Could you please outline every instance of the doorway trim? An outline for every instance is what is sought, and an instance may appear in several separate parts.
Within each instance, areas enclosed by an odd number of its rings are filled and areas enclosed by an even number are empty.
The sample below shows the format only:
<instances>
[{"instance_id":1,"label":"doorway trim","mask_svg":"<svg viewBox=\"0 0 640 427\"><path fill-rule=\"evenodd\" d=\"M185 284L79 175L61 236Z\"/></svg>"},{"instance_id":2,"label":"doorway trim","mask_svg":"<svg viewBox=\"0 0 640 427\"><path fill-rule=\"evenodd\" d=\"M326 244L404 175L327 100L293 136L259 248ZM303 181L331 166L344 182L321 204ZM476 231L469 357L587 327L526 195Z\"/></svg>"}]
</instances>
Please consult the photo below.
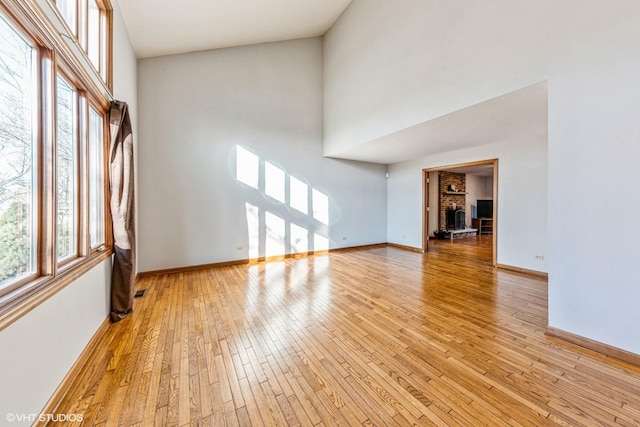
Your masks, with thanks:
<instances>
[{"instance_id":1,"label":"doorway trim","mask_svg":"<svg viewBox=\"0 0 640 427\"><path fill-rule=\"evenodd\" d=\"M490 159L435 167L425 168L422 169L423 175L422 183L423 187L423 199L422 208L423 222L422 235L423 239L422 252L428 252L429 240L428 232L429 228L429 215L428 211L429 195L429 188L428 177L430 172L444 171L467 167L485 165L493 165L493 218L492 249L492 263L493 267L497 267L497 253L498 249L497 245L498 225L498 158Z\"/></svg>"}]
</instances>

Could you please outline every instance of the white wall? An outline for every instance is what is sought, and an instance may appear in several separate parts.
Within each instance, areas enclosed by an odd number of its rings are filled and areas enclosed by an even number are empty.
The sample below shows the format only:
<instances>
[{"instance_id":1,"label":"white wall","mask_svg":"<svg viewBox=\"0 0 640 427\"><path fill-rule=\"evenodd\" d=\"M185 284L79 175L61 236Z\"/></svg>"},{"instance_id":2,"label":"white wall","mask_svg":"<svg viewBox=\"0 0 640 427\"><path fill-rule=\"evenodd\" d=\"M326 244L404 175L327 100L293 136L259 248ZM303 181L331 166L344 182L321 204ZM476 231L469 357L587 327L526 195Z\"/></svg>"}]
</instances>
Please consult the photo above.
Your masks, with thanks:
<instances>
[{"instance_id":1,"label":"white wall","mask_svg":"<svg viewBox=\"0 0 640 427\"><path fill-rule=\"evenodd\" d=\"M0 332L0 375L2 379L2 387L0 391L0 425L4 425L7 413L20 414L39 414L56 389L82 352L109 312L109 302L108 287L111 271L111 261L106 260L5 329ZM10 425L29 425L15 421Z\"/></svg>"},{"instance_id":2,"label":"white wall","mask_svg":"<svg viewBox=\"0 0 640 427\"><path fill-rule=\"evenodd\" d=\"M113 70L113 94L115 99L119 101L123 101L127 103L131 122L133 138L134 162L134 203L136 212L135 221L135 230L139 229L139 217L137 213L139 209L139 189L138 185L139 179L137 166L139 155L138 121L137 114L138 110L137 99L138 95L137 86L137 59L133 50L125 23L117 2L112 2L114 9L113 17L114 23L113 45L114 47L113 59L114 63ZM136 245L135 250L137 260L139 248ZM137 263L135 266L136 273L140 270Z\"/></svg>"},{"instance_id":3,"label":"white wall","mask_svg":"<svg viewBox=\"0 0 640 427\"><path fill-rule=\"evenodd\" d=\"M422 186L421 181L422 169L495 158L499 158L498 175L498 196L497 200L498 214L497 224L498 248L497 263L546 272L547 244L547 148L546 141L528 141L512 144L507 143L490 145L436 155L395 164L388 167L390 175L388 182L388 238L390 242L418 248L422 246L421 232L422 228ZM535 255L545 256L545 261L536 260Z\"/></svg>"},{"instance_id":4,"label":"white wall","mask_svg":"<svg viewBox=\"0 0 640 427\"><path fill-rule=\"evenodd\" d=\"M71 368L110 311L110 290L111 260L107 259L8 327L0 332L0 376L2 383L0 390L0 425L4 425L6 414L39 414L60 383ZM130 102L133 108L132 115L135 119L136 80L135 75L136 63L116 1L112 1L114 8L114 88L116 98ZM10 425L25 425L30 424L14 421ZM42 7L49 7L45 0Z\"/></svg>"},{"instance_id":5,"label":"white wall","mask_svg":"<svg viewBox=\"0 0 640 427\"><path fill-rule=\"evenodd\" d=\"M139 61L140 145L139 180L139 270L145 271L245 259L277 254L269 250L270 245L283 245L280 253L300 251L290 245L290 227L300 227L310 233L307 238L310 243L316 234L329 239L331 248L386 242L386 166L322 158L322 40L316 38L146 59ZM283 204L265 196L264 161L269 161L308 184L309 188L320 190L330 198L330 225L323 225L310 214L302 214L291 208L287 198ZM256 154L260 163L260 186L256 190L236 180L236 146L241 146ZM247 202L256 207L258 220L256 236L250 236L249 228L253 229L253 215L247 212ZM276 214L279 222L284 222L283 230L266 222ZM302 245L306 249L314 249L314 244Z\"/></svg>"},{"instance_id":6,"label":"white wall","mask_svg":"<svg viewBox=\"0 0 640 427\"><path fill-rule=\"evenodd\" d=\"M547 79L549 90L548 166L535 162L531 167L526 154L503 152L500 156L499 195L499 262L531 269L530 256L545 247L545 230L533 199L543 198L543 187L525 193L529 178L522 167L537 175L548 167L548 196L549 325L560 329L640 354L640 312L637 308L640 271L635 244L640 237L639 227L625 227L625 233L599 232L599 228L611 229L611 212L640 212L640 167L640 122L636 116L640 95L640 26L640 3L634 0L548 0L521 2L494 0L490 2L402 0L394 3L381 0L354 0L325 39L325 153L332 153ZM420 167L498 156L493 150L479 148L408 162L390 168L389 197L389 241L400 241L405 233L414 245L419 245ZM511 245L504 239L526 239L528 243Z\"/></svg>"},{"instance_id":7,"label":"white wall","mask_svg":"<svg viewBox=\"0 0 640 427\"><path fill-rule=\"evenodd\" d=\"M617 31L602 35L602 41L594 46L590 54L574 62L566 73L550 82L549 155L549 195L550 243L549 260L551 280L549 288L549 322L552 326L640 354L640 311L637 306L640 299L640 268L637 243L640 239L640 228L636 227L640 204L640 167L640 121L637 114L640 101L640 52L637 48L640 42L640 12L628 11L635 21L631 29L622 18ZM613 220L615 213L627 213L629 221L626 225ZM626 230L619 234L608 230Z\"/></svg>"}]
</instances>

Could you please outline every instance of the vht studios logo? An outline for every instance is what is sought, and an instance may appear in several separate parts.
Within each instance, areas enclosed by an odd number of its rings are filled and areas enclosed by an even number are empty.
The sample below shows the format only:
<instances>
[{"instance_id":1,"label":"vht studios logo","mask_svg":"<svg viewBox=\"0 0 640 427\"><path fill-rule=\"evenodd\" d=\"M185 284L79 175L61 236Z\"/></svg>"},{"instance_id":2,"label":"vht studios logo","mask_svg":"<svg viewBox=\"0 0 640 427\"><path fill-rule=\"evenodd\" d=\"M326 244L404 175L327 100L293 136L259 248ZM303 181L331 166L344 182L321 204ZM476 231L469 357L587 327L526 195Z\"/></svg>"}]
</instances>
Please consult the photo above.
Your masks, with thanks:
<instances>
[{"instance_id":1,"label":"vht studios logo","mask_svg":"<svg viewBox=\"0 0 640 427\"><path fill-rule=\"evenodd\" d=\"M32 423L36 421L45 422L79 422L83 421L83 414L26 414L8 413L6 416L6 420L11 423L14 422L30 422Z\"/></svg>"}]
</instances>

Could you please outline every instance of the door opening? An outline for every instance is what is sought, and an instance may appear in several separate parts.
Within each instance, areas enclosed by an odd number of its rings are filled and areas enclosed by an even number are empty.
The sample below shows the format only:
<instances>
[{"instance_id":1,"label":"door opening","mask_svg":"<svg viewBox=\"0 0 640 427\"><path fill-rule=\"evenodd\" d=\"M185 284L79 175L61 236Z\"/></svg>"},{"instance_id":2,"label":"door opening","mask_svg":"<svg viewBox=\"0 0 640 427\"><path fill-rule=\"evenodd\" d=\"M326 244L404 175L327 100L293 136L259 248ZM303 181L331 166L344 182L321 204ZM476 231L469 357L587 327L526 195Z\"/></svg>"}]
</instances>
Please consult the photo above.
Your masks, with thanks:
<instances>
[{"instance_id":1,"label":"door opening","mask_svg":"<svg viewBox=\"0 0 640 427\"><path fill-rule=\"evenodd\" d=\"M492 234L492 266L497 266L498 198L498 159L485 160L423 169L423 252L429 252L429 240L435 238L434 232L445 229L447 233L438 233L440 237L444 235L454 242L454 237ZM477 233L468 231L473 228Z\"/></svg>"}]
</instances>

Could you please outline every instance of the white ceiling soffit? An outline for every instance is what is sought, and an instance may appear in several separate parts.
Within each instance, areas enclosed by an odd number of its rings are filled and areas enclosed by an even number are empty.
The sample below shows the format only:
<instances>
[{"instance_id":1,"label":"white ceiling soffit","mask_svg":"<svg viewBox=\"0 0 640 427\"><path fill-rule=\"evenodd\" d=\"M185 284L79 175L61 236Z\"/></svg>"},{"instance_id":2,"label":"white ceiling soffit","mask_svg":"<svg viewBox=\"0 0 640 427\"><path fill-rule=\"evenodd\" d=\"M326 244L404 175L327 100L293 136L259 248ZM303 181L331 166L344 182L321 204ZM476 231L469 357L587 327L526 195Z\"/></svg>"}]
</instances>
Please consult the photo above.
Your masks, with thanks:
<instances>
[{"instance_id":1,"label":"white ceiling soffit","mask_svg":"<svg viewBox=\"0 0 640 427\"><path fill-rule=\"evenodd\" d=\"M352 0L180 0L118 0L136 56L142 58L172 54L262 43L318 36L325 34Z\"/></svg>"},{"instance_id":2,"label":"white ceiling soffit","mask_svg":"<svg viewBox=\"0 0 640 427\"><path fill-rule=\"evenodd\" d=\"M548 129L547 82L541 82L436 118L388 135L331 154L331 157L385 164L392 164L429 155L506 141L525 142L538 138L546 138Z\"/></svg>"}]
</instances>

